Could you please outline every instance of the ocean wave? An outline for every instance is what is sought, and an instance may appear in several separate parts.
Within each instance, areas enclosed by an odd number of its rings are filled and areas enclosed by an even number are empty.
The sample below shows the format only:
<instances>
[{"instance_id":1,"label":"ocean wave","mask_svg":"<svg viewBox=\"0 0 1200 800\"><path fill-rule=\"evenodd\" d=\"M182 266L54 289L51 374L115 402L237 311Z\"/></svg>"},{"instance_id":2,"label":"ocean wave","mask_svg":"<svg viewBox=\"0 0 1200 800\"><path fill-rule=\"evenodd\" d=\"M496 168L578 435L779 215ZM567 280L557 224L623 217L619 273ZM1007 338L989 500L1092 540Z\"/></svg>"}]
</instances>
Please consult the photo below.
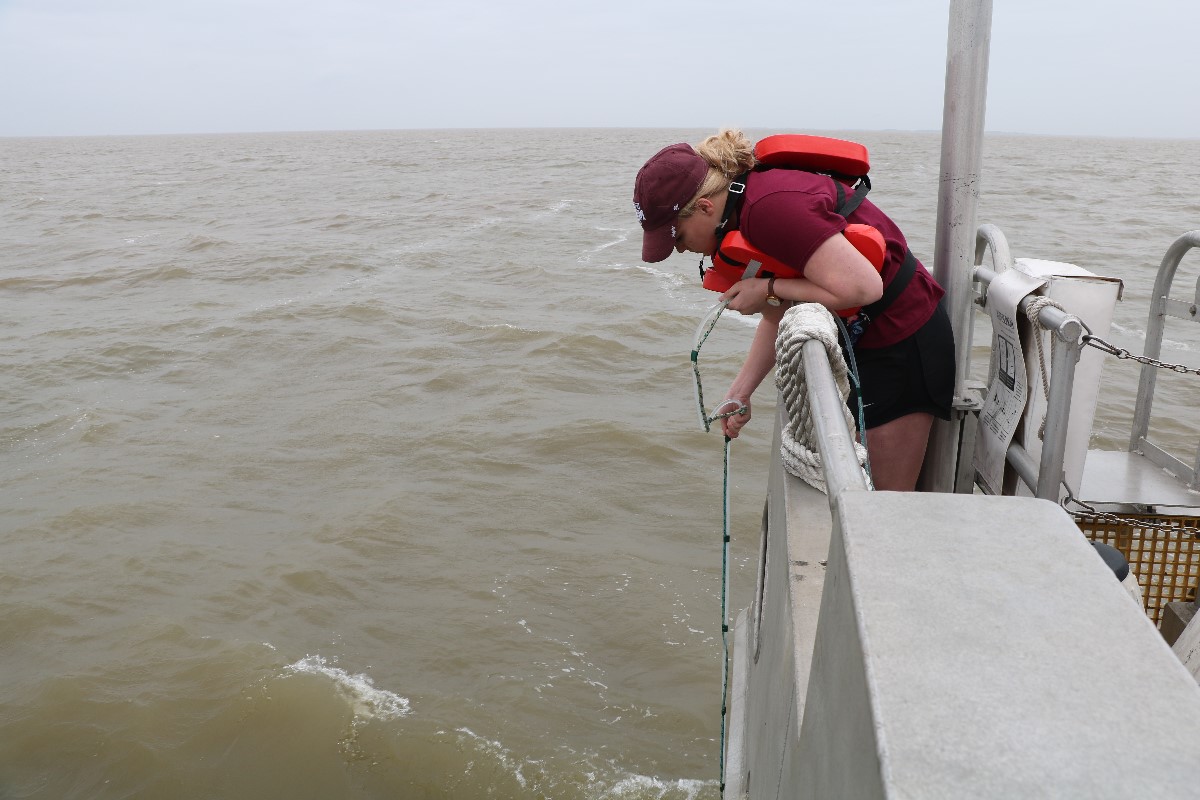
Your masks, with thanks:
<instances>
[{"instance_id":1,"label":"ocean wave","mask_svg":"<svg viewBox=\"0 0 1200 800\"><path fill-rule=\"evenodd\" d=\"M511 778L521 790L533 796L554 797L587 797L596 800L697 800L702 797L718 797L718 781L680 778L675 779L661 778L630 772L610 762L595 765L596 757L576 753L579 762L575 770L554 774L545 760L517 756L498 739L489 739L466 727L459 727L454 732L459 735L460 744L472 748L486 761L477 765L473 759L467 766L468 772L489 770L503 774Z\"/></svg>"},{"instance_id":2,"label":"ocean wave","mask_svg":"<svg viewBox=\"0 0 1200 800\"><path fill-rule=\"evenodd\" d=\"M1139 356L1143 354L1146 331L1141 327L1123 325L1114 321L1111 326L1110 337L1115 345L1124 347ZM1190 352L1198 348L1196 341L1193 336L1191 341L1187 341L1180 338L1172 338L1164 335L1161 341L1161 349L1166 350L1184 352ZM1189 329L1179 331L1185 333L1194 333Z\"/></svg>"},{"instance_id":3,"label":"ocean wave","mask_svg":"<svg viewBox=\"0 0 1200 800\"><path fill-rule=\"evenodd\" d=\"M370 677L364 674L351 674L345 670L330 665L326 659L319 655L310 655L284 668L288 673L314 675L331 679L336 689L348 703L357 718L389 720L405 716L411 713L411 704L408 699L389 691L376 687Z\"/></svg>"},{"instance_id":4,"label":"ocean wave","mask_svg":"<svg viewBox=\"0 0 1200 800\"><path fill-rule=\"evenodd\" d=\"M692 779L665 780L642 775L629 775L602 789L601 798L623 799L628 798L663 800L696 800L706 790L716 791L717 782Z\"/></svg>"}]
</instances>

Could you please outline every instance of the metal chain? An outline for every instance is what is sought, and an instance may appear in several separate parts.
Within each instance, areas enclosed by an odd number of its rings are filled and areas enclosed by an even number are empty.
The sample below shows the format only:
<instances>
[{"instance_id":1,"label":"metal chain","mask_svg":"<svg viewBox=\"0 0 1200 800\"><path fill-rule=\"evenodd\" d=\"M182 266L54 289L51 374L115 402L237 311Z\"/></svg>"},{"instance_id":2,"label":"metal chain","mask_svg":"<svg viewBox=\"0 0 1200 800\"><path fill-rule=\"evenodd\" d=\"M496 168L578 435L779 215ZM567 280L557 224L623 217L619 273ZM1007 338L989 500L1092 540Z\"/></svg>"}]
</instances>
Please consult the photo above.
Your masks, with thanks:
<instances>
[{"instance_id":1,"label":"metal chain","mask_svg":"<svg viewBox=\"0 0 1200 800\"><path fill-rule=\"evenodd\" d=\"M1063 483L1067 491L1061 503L1063 507L1073 518L1090 517L1099 521L1132 526L1145 529L1179 533L1195 537L1200 536L1200 528L1164 522L1154 522L1146 519L1130 518L1107 512L1099 511L1087 503L1072 496L1069 488ZM1177 373L1200 375L1200 369L1180 364L1173 364L1134 354L1127 349L1118 347L1089 332L1081 337L1083 344L1100 350L1121 360L1132 360L1142 364L1170 370ZM1067 502L1082 507L1083 511L1073 511L1066 508Z\"/></svg>"},{"instance_id":2,"label":"metal chain","mask_svg":"<svg viewBox=\"0 0 1200 800\"><path fill-rule=\"evenodd\" d=\"M1142 364L1170 370L1177 373L1200 375L1200 368L1191 368L1181 364L1173 364L1134 354L1126 349L1117 347L1097 336L1086 334L1082 336L1083 343L1096 348L1119 359L1130 359Z\"/></svg>"},{"instance_id":3,"label":"metal chain","mask_svg":"<svg viewBox=\"0 0 1200 800\"><path fill-rule=\"evenodd\" d=\"M1127 525L1138 528L1168 532L1176 532L1194 537L1200 537L1200 528L1166 522L1156 522L1142 518L1123 517L1117 514L1099 511L1087 503L1072 497L1068 487L1066 495L1060 503L1064 510L1078 521L1082 518L1089 518L1109 523ZM1073 503L1079 506L1084 510L1071 510L1066 508L1067 503Z\"/></svg>"}]
</instances>

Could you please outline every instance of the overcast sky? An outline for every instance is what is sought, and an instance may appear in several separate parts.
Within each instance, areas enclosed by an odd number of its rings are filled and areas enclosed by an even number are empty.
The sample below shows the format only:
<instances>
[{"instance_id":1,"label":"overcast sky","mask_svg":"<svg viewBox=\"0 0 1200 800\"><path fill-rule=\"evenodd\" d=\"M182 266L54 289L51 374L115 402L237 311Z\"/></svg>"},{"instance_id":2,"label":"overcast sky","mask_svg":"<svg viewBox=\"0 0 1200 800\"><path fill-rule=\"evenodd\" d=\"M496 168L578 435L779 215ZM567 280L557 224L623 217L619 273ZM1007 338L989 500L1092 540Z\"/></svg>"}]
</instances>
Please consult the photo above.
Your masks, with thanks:
<instances>
[{"instance_id":1,"label":"overcast sky","mask_svg":"<svg viewBox=\"0 0 1200 800\"><path fill-rule=\"evenodd\" d=\"M0 0L0 136L485 127L739 127L790 130L935 130L941 127L949 0L857 0L850 2L747 0L664 2L655 0L225 0ZM989 132L1199 138L1200 3L1195 0L994 0L987 125Z\"/></svg>"}]
</instances>

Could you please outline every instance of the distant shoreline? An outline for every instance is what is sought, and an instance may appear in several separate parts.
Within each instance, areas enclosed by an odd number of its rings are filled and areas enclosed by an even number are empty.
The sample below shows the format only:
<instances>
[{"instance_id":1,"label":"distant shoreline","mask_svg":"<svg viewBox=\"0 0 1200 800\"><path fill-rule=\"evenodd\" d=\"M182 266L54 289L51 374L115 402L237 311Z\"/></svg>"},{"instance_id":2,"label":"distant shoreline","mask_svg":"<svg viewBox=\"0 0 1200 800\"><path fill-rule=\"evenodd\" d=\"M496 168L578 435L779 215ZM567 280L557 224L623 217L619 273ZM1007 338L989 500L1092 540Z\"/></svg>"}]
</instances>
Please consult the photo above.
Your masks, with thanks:
<instances>
[{"instance_id":1,"label":"distant shoreline","mask_svg":"<svg viewBox=\"0 0 1200 800\"><path fill-rule=\"evenodd\" d=\"M168 137L273 136L296 136L342 134L351 135L397 133L438 133L447 134L495 131L501 132L526 131L544 133L558 131L571 132L590 131L670 131L706 134L720 126L708 127L674 126L670 127L642 126L557 126L545 127L498 126L494 127L412 128L390 128L347 130L336 129L320 130L165 132L0 135L0 141L27 140ZM1040 133L989 130L985 132L985 138L1017 137L1047 139L1075 139L1129 141L1198 141L1200 137L1156 136L1132 136L1088 134ZM874 129L813 129L778 127L744 126L745 131L765 131L828 134L875 134L940 135L941 131L936 129L909 130L896 128Z\"/></svg>"}]
</instances>

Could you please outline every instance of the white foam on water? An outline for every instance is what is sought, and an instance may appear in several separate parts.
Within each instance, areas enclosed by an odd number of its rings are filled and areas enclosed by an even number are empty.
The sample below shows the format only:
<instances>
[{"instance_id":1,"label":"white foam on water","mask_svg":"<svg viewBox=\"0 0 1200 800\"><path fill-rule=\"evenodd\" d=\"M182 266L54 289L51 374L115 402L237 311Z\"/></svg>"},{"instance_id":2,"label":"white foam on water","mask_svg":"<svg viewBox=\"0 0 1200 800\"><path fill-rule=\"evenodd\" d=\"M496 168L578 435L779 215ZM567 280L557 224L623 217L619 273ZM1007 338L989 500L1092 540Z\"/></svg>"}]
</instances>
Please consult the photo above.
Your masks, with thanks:
<instances>
[{"instance_id":1,"label":"white foam on water","mask_svg":"<svg viewBox=\"0 0 1200 800\"><path fill-rule=\"evenodd\" d=\"M661 288L673 305L690 313L702 314L711 310L718 295L714 292L705 291L697 292L699 286L698 273L694 266L689 270L678 272L661 269L648 264L617 262L603 265L602 268L614 271L635 271L647 274L658 280ZM734 312L727 312L724 316L734 319L749 327L757 327L759 319L758 315L745 316Z\"/></svg>"},{"instance_id":2,"label":"white foam on water","mask_svg":"<svg viewBox=\"0 0 1200 800\"><path fill-rule=\"evenodd\" d=\"M357 717L387 720L411 714L411 705L409 700L392 692L375 687L371 678L363 673L352 675L344 670L329 665L324 657L317 655L309 655L284 669L294 674L299 673L324 676L332 680L339 691L349 704Z\"/></svg>"},{"instance_id":3,"label":"white foam on water","mask_svg":"<svg viewBox=\"0 0 1200 800\"><path fill-rule=\"evenodd\" d=\"M463 227L464 231L473 231L493 227L506 221L501 217L485 217Z\"/></svg>"},{"instance_id":4,"label":"white foam on water","mask_svg":"<svg viewBox=\"0 0 1200 800\"><path fill-rule=\"evenodd\" d=\"M623 771L611 762L608 767L617 773L605 778L602 774L610 770L589 771L584 774L588 782L587 794L595 798L610 798L614 800L695 800L704 792L712 793L718 782L711 780L689 779L667 780ZM459 727L454 730L461 737L460 742L470 741L480 754L485 755L514 777L523 790L531 790L540 795L554 796L558 787L546 769L546 763L541 760L517 756L500 741L487 738L466 727Z\"/></svg>"},{"instance_id":5,"label":"white foam on water","mask_svg":"<svg viewBox=\"0 0 1200 800\"><path fill-rule=\"evenodd\" d=\"M556 215L570 208L574 201L572 200L560 200L551 206L535 213L530 218L534 220L537 220Z\"/></svg>"},{"instance_id":6,"label":"white foam on water","mask_svg":"<svg viewBox=\"0 0 1200 800\"><path fill-rule=\"evenodd\" d=\"M523 789L528 788L528 779L523 773L523 769L526 764L540 766L540 762L528 759L522 761L517 758L497 740L489 740L466 727L456 728L456 733L473 740L480 751L489 755L511 773Z\"/></svg>"},{"instance_id":7,"label":"white foam on water","mask_svg":"<svg viewBox=\"0 0 1200 800\"><path fill-rule=\"evenodd\" d=\"M1124 346L1136 355L1142 355L1146 333L1144 329L1131 326L1124 326L1114 321L1111 325L1111 338L1119 340L1111 343L1118 346ZM1165 350L1189 351L1193 350L1193 345L1186 342L1169 338L1164 335L1160 347Z\"/></svg>"},{"instance_id":8,"label":"white foam on water","mask_svg":"<svg viewBox=\"0 0 1200 800\"><path fill-rule=\"evenodd\" d=\"M713 786L713 782L693 779L680 779L669 781L642 775L632 775L619 781L607 789L602 796L606 798L678 798L689 800L694 800L703 789Z\"/></svg>"},{"instance_id":9,"label":"white foam on water","mask_svg":"<svg viewBox=\"0 0 1200 800\"><path fill-rule=\"evenodd\" d=\"M617 233L617 238L600 244L589 249L577 258L577 263L590 263L593 256L606 250L624 243L629 239L627 231L600 227L595 230L607 234Z\"/></svg>"}]
</instances>

